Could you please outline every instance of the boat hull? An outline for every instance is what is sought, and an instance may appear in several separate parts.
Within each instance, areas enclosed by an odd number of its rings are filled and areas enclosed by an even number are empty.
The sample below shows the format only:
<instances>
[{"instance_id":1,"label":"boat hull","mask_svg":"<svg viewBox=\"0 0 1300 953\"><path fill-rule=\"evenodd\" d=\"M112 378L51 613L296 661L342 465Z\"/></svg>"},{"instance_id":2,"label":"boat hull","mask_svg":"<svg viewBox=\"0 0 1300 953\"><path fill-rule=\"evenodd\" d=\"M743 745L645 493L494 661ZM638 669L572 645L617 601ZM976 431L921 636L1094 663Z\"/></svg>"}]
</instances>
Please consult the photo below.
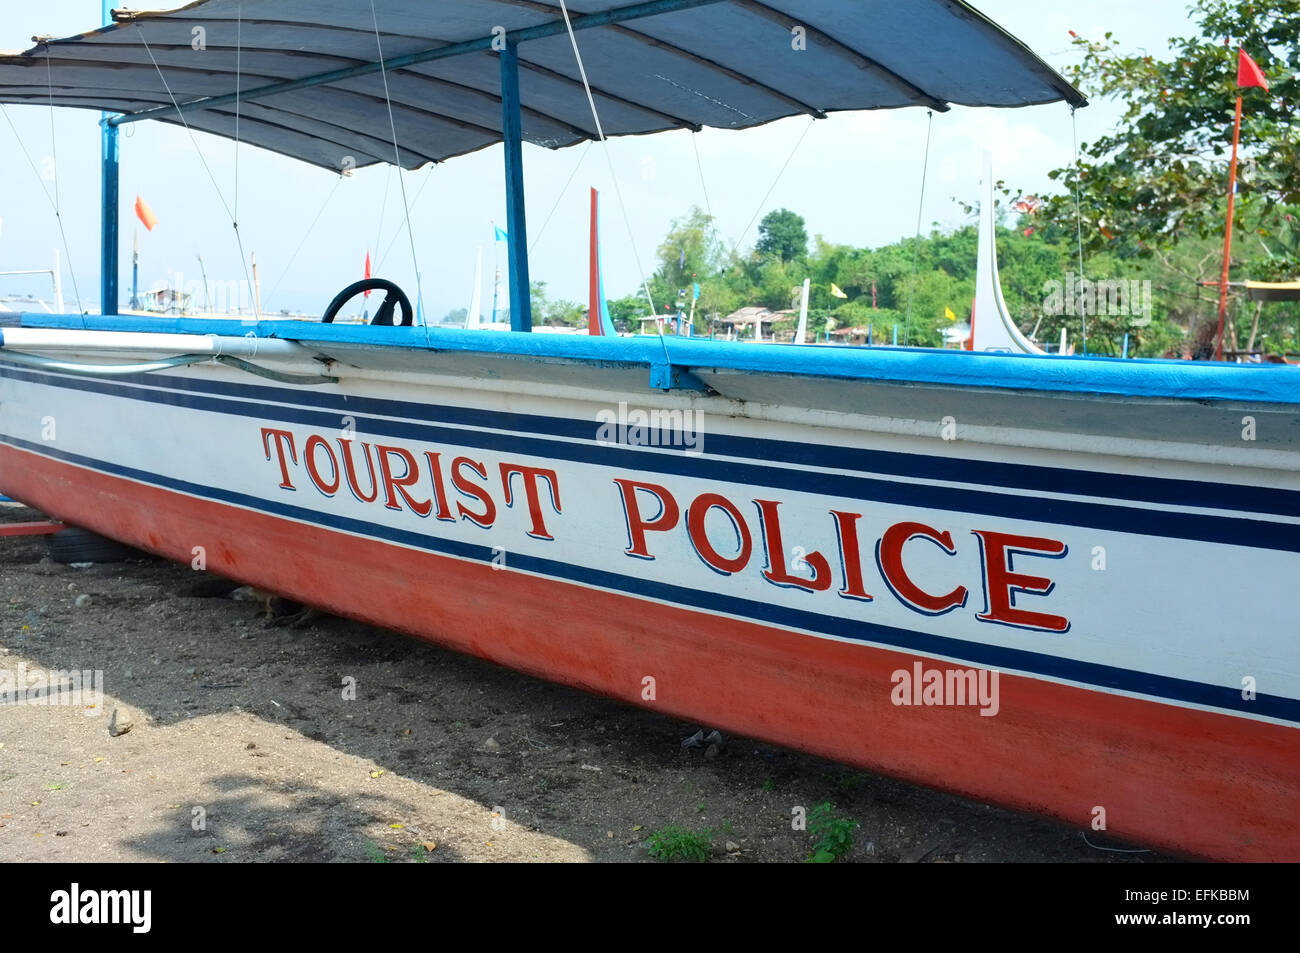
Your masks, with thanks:
<instances>
[{"instance_id":1,"label":"boat hull","mask_svg":"<svg viewBox=\"0 0 1300 953\"><path fill-rule=\"evenodd\" d=\"M1273 515L1194 505L1211 485L1207 465L1146 461L1165 483L1123 472L1123 461L1006 447L957 448L858 429L709 415L696 447L629 443L629 412L574 393L522 397L506 385L473 393L444 386L363 382L312 389L272 388L225 369L193 368L111 383L0 365L0 490L64 521L331 611L646 708L1189 855L1242 860L1300 860L1300 733L1295 726L1296 641L1287 634L1285 581L1300 567L1283 475L1260 488ZM963 699L926 691L930 671L984 673ZM1203 598L1213 580L1248 587L1253 605L1222 610ZM995 473L1022 484L1037 467L1057 491L977 484ZM1068 481L1103 463L1111 468L1084 498ZM1185 494L1180 503L1142 504L1135 487ZM715 407L716 396L664 401ZM1128 500L1101 497L1129 485Z\"/></svg>"}]
</instances>

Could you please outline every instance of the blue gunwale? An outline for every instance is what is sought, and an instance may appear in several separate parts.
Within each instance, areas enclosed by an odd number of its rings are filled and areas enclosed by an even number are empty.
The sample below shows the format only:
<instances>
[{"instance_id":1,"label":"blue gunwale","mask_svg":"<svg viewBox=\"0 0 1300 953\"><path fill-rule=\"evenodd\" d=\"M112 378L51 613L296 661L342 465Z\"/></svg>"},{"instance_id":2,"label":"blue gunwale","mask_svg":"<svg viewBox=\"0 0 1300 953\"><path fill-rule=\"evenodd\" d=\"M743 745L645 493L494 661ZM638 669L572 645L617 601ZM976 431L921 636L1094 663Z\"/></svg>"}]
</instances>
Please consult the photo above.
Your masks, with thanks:
<instances>
[{"instance_id":1,"label":"blue gunwale","mask_svg":"<svg viewBox=\"0 0 1300 953\"><path fill-rule=\"evenodd\" d=\"M717 369L747 373L1004 390L1161 399L1300 405L1300 368L1282 365L1246 365L1154 359L1130 359L993 354L931 349L759 344L650 336L620 338L417 327L375 327L299 321L249 321L185 317L21 314L22 327L259 337L325 344L473 354L537 361L627 365Z\"/></svg>"}]
</instances>

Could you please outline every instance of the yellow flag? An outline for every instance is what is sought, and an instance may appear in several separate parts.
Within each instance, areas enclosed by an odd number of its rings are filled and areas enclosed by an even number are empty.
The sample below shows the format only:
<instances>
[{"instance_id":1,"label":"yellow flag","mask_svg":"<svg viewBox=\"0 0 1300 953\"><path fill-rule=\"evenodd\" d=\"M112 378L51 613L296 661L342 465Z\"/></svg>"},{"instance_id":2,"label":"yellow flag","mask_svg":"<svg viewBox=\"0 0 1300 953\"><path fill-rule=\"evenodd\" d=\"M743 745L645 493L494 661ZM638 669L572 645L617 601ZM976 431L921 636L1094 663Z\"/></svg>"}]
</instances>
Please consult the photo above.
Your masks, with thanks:
<instances>
[{"instance_id":1,"label":"yellow flag","mask_svg":"<svg viewBox=\"0 0 1300 953\"><path fill-rule=\"evenodd\" d=\"M945 315L949 321L956 321L956 316L950 307L945 307Z\"/></svg>"},{"instance_id":2,"label":"yellow flag","mask_svg":"<svg viewBox=\"0 0 1300 953\"><path fill-rule=\"evenodd\" d=\"M841 290L835 283L831 283L831 293L835 298L847 299L848 295Z\"/></svg>"}]
</instances>

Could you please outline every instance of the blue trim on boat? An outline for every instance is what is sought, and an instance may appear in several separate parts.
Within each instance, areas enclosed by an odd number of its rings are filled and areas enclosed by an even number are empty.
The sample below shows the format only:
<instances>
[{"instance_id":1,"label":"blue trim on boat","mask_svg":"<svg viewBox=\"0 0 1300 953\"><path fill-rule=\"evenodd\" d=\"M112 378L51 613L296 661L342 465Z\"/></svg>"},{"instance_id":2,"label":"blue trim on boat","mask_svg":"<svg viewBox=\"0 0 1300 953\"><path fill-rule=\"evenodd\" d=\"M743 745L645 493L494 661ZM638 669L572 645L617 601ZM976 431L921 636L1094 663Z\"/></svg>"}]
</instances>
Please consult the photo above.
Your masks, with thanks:
<instances>
[{"instance_id":1,"label":"blue trim on boat","mask_svg":"<svg viewBox=\"0 0 1300 953\"><path fill-rule=\"evenodd\" d=\"M847 471L974 484L1058 494L1068 494L1273 515L1300 517L1300 491L1270 487L1125 474L914 453L815 444L761 437L709 433L706 439L712 456L745 457L770 462L815 466ZM593 441L597 423L593 421L331 393L325 391L234 382L211 378L135 374L117 377L113 380L145 386L292 405L331 408L342 414L404 417L422 422L507 430ZM686 448L671 446L670 431L657 430L659 452L686 454ZM71 375L55 374L61 380L77 380ZM19 374L38 374L26 369Z\"/></svg>"},{"instance_id":2,"label":"blue trim on boat","mask_svg":"<svg viewBox=\"0 0 1300 953\"><path fill-rule=\"evenodd\" d=\"M1016 495L989 489L937 486L837 473L823 473L761 463L738 462L589 442L575 443L531 435L460 429L401 420L359 417L352 412L359 433L449 445L613 467L883 503L1170 538L1300 553L1300 525L1210 514L1173 512L1133 506ZM340 426L337 412L205 396L75 377L57 377L51 386L242 417L261 423L282 422L334 431ZM39 381L44 372L0 367L0 376Z\"/></svg>"},{"instance_id":3,"label":"blue trim on boat","mask_svg":"<svg viewBox=\"0 0 1300 953\"><path fill-rule=\"evenodd\" d=\"M1043 493L1066 494L1300 518L1300 491L1270 487L1126 474L893 451L821 445L770 438L709 433L706 437L710 456L740 457L775 463L815 466L858 473L985 485ZM341 414L405 417L417 422L518 431L522 433L594 441L596 421L448 406L257 384L241 384L219 379L138 374L113 378L115 382L248 400L333 409ZM4 365L0 354L0 375L53 384L71 386L85 378ZM672 446L671 432L660 429L657 452L685 454L687 448ZM115 394L120 388L103 385L94 392Z\"/></svg>"},{"instance_id":4,"label":"blue trim on boat","mask_svg":"<svg viewBox=\"0 0 1300 953\"><path fill-rule=\"evenodd\" d=\"M627 596L657 599L668 603L745 618L757 624L800 629L857 642L871 642L923 655L950 657L1002 671L1017 671L1163 699L1300 723L1300 699L1263 694L1245 701L1239 688L1214 685L1045 654L946 637L683 587L519 553L511 553L511 567L546 576L617 591ZM0 441L30 452L166 489L312 524L450 556L490 563L498 553L492 546L447 539L296 506L136 470L0 434Z\"/></svg>"},{"instance_id":5,"label":"blue trim on boat","mask_svg":"<svg viewBox=\"0 0 1300 953\"><path fill-rule=\"evenodd\" d=\"M1205 362L997 354L921 349L758 344L649 336L614 339L590 335L557 335L432 328L375 327L296 321L252 321L179 317L49 315L29 313L22 316L24 326L32 327L266 337L314 343L472 353L507 358L643 366L662 365L665 346L672 364L687 368L715 368L760 374L779 374L838 379L1079 394L1300 405L1300 368L1278 365L1245 365Z\"/></svg>"}]
</instances>

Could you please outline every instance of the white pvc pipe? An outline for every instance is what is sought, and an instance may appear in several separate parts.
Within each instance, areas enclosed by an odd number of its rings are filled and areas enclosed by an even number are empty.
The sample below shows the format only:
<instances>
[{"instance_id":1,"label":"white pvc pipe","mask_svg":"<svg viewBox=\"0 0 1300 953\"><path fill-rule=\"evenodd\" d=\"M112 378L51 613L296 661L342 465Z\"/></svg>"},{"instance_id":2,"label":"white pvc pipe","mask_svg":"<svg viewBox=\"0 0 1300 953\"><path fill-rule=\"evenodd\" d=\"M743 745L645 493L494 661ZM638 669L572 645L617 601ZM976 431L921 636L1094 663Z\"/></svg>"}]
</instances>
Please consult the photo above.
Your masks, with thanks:
<instances>
[{"instance_id":1,"label":"white pvc pipe","mask_svg":"<svg viewBox=\"0 0 1300 953\"><path fill-rule=\"evenodd\" d=\"M244 358L275 358L308 359L316 352L295 342L274 338L115 331L101 331L69 329L19 328L2 328L0 332L0 347L28 352L56 352L71 351L86 354L98 351L109 353L140 353L170 355L226 355Z\"/></svg>"}]
</instances>

